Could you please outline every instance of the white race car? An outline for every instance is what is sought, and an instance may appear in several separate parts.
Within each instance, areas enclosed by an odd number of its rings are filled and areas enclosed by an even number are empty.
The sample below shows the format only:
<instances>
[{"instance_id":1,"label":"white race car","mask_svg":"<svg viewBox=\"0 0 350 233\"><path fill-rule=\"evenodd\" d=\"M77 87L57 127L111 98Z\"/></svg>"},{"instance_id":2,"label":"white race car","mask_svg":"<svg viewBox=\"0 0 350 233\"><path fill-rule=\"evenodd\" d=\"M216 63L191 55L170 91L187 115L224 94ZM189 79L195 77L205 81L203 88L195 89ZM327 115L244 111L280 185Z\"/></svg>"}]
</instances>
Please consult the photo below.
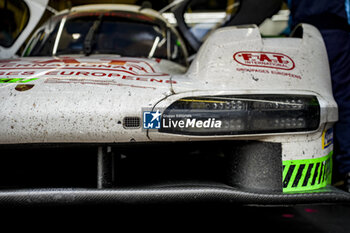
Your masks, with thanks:
<instances>
[{"instance_id":1,"label":"white race car","mask_svg":"<svg viewBox=\"0 0 350 233\"><path fill-rule=\"evenodd\" d=\"M337 120L337 106L333 98L326 50L320 33L312 26L304 24L299 26L291 38L262 38L256 25L247 25L217 29L207 38L192 62L188 64L185 43L174 28L156 11L129 5L84 5L59 12L36 31L27 44L22 57L0 60L0 154L14 158L6 165L23 162L29 166L30 162L36 161L36 165L22 176L38 177L48 176L37 167L47 167L47 173L56 162L55 179L28 187L29 180L19 188L10 178L0 193L0 201L27 203L40 202L89 202L186 201L222 201L252 204L284 204L293 203L350 201L349 195L329 187L331 180L333 143L332 126ZM57 177L85 176L85 172L97 175L97 188L92 185L64 186L54 181ZM89 153L97 154L97 173L89 164ZM68 164L79 158L71 173ZM190 169L185 164L193 157L197 158L190 162ZM165 183L156 182L167 176ZM170 165L177 157L183 159ZM172 176L164 170L173 170ZM203 177L213 175L208 181ZM40 153L39 161L34 159ZM205 167L200 161L206 160ZM61 157L65 162L58 162Z\"/></svg>"}]
</instances>

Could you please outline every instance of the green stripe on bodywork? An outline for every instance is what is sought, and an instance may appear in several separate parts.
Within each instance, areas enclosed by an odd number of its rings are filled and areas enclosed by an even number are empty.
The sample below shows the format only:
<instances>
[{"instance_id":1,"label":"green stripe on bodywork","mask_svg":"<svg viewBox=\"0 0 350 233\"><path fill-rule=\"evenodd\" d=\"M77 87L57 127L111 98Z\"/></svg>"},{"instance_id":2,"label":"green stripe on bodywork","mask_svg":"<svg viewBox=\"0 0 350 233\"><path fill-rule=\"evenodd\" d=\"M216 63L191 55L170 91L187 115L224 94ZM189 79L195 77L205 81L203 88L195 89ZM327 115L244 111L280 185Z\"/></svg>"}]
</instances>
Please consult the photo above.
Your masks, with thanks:
<instances>
[{"instance_id":1,"label":"green stripe on bodywork","mask_svg":"<svg viewBox=\"0 0 350 233\"><path fill-rule=\"evenodd\" d=\"M282 179L283 192L306 191L318 189L326 186L326 185L331 183L332 165L332 157L333 151L326 156L320 158L300 160L291 160L283 161L283 181Z\"/></svg>"},{"instance_id":2,"label":"green stripe on bodywork","mask_svg":"<svg viewBox=\"0 0 350 233\"><path fill-rule=\"evenodd\" d=\"M22 78L0 78L0 83L26 83L28 82L37 80L39 78L32 78L28 79Z\"/></svg>"}]
</instances>

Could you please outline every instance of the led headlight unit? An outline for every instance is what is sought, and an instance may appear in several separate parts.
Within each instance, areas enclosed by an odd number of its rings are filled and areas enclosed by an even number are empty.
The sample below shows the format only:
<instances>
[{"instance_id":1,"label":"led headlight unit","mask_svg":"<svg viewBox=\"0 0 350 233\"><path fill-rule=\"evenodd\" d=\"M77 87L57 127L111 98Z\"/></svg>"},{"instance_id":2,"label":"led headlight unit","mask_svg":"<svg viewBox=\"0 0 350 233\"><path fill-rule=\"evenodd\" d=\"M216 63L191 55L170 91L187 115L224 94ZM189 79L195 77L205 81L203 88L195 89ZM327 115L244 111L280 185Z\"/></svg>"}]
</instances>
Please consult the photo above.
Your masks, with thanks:
<instances>
[{"instance_id":1,"label":"led headlight unit","mask_svg":"<svg viewBox=\"0 0 350 233\"><path fill-rule=\"evenodd\" d=\"M318 100L315 96L269 95L246 95L242 96L210 96L183 98L178 100L169 106L162 114L162 128L158 131L167 133L191 135L225 135L258 134L312 131L319 127L320 119L320 108Z\"/></svg>"}]
</instances>

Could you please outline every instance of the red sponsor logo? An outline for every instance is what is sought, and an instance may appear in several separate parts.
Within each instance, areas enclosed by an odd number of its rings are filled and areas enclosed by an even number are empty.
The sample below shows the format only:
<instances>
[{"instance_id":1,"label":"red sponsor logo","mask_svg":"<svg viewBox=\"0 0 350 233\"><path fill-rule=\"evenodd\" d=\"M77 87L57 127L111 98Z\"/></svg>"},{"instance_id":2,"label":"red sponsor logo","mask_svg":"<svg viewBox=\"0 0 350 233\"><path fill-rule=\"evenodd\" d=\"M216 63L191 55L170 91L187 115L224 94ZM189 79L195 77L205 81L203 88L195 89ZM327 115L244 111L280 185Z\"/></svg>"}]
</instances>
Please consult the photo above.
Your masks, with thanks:
<instances>
[{"instance_id":1,"label":"red sponsor logo","mask_svg":"<svg viewBox=\"0 0 350 233\"><path fill-rule=\"evenodd\" d=\"M241 52L237 52L233 55L233 59L238 63L242 65L249 66L259 67L270 68L286 70L291 70L295 68L295 64L293 60L288 56L284 54L280 53L266 52L242 51L239 51Z\"/></svg>"}]
</instances>

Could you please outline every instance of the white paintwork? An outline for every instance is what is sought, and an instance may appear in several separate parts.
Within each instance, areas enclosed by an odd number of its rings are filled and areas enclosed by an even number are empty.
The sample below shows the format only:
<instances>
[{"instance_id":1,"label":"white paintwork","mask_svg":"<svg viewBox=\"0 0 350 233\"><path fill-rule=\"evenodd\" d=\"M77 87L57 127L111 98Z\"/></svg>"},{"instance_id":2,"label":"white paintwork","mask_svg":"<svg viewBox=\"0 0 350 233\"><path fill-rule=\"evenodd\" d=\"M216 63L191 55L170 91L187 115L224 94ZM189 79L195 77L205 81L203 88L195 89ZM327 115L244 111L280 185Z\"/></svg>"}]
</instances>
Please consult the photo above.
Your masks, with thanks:
<instances>
[{"instance_id":1,"label":"white paintwork","mask_svg":"<svg viewBox=\"0 0 350 233\"><path fill-rule=\"evenodd\" d=\"M304 33L303 38L262 39L257 27L251 27L247 28L237 27L219 29L204 43L188 71L185 75L174 75L171 80L184 85L173 85L173 89L176 95L170 96L155 107L164 108L180 98L195 96L222 95L257 94L278 94L311 95L317 96L321 107L321 120L320 127L317 131L310 133L302 133L271 135L265 135L215 136L216 139L238 140L247 139L277 142L282 142L283 160L313 158L327 155L332 146L326 150L322 150L321 140L322 132L326 126L330 127L338 118L337 106L332 94L330 74L326 50L321 36L317 29L309 25L303 24ZM253 51L279 53L289 56L295 62L295 67L291 70L281 70L263 67L247 66L240 64L233 59L233 55L240 51ZM169 134L161 134L153 131L148 134L152 140L213 140L213 137L184 136L176 136ZM260 72L242 71L239 69L253 69ZM272 73L280 70L284 75ZM313 151L313 153L305 153L305 151ZM264 74L261 70L269 72ZM312 148L307 150L304 148Z\"/></svg>"},{"instance_id":2,"label":"white paintwork","mask_svg":"<svg viewBox=\"0 0 350 233\"><path fill-rule=\"evenodd\" d=\"M14 56L15 54L25 41L33 30L41 18L45 10L49 0L23 0L28 7L29 9L29 13L30 15L28 23L14 43L11 47L7 48L0 46L0 59L9 58Z\"/></svg>"},{"instance_id":3,"label":"white paintwork","mask_svg":"<svg viewBox=\"0 0 350 233\"><path fill-rule=\"evenodd\" d=\"M320 150L321 146L320 141L323 130L331 126L337 119L337 106L332 95L329 66L323 40L318 30L309 25L303 25L304 33L303 38L261 39L258 27L230 27L218 30L211 35L203 45L188 70L169 61L144 59L111 57L74 57L78 63L66 62L59 60L52 62L47 61L60 58L26 58L0 63L0 72L4 72L1 77L16 78L39 78L26 84L35 84L32 89L21 92L15 90L16 84L0 84L0 102L2 103L0 115L0 144L31 143L59 143L80 142L84 143L99 142L107 143L137 141L166 141L211 140L223 139L228 140L256 140L282 143L284 160L301 159L324 156L325 151ZM321 123L319 129L310 133L295 133L268 135L253 135L206 137L197 137L165 134L154 131L147 132L141 129L125 129L118 122L127 116L142 116L142 108L165 107L184 96L230 95L249 94L310 94L318 97L321 107ZM285 63L288 70L282 70L275 67L258 67L242 65L234 59L235 53L249 51L257 53L283 54L282 62L293 61L294 67L289 63ZM71 10L113 8L135 11L140 9L134 6L97 5L75 8ZM31 75L8 72L31 72L35 72ZM114 66L109 67L111 60L115 60ZM146 9L152 14L157 15L154 11ZM248 71L243 69L255 69L255 71ZM89 72L89 74L82 74L77 72ZM278 71L284 74L272 73Z\"/></svg>"},{"instance_id":4,"label":"white paintwork","mask_svg":"<svg viewBox=\"0 0 350 233\"><path fill-rule=\"evenodd\" d=\"M337 107L332 94L330 74L326 50L321 36L317 29L309 25L304 24L304 37L301 39L293 38L271 39L261 39L258 28L226 28L217 30L203 45L185 76L175 76L171 79L185 85L177 85L173 87L175 93L191 92L196 91L222 91L245 94L260 93L282 93L297 94L301 92L307 92L319 96L321 100L321 106L323 110L322 122L335 122L337 119ZM240 51L260 51L285 54L294 60L295 66L294 70L282 70L270 68L251 66L245 66L240 64L233 59L233 55ZM259 71L254 72L240 69L254 69ZM276 74L276 72L283 72L284 75ZM260 71L265 71L270 73L264 73ZM195 88L192 82L196 83Z\"/></svg>"},{"instance_id":5,"label":"white paintwork","mask_svg":"<svg viewBox=\"0 0 350 233\"><path fill-rule=\"evenodd\" d=\"M6 72L8 78L17 77L28 79L37 78L37 80L31 81L25 84L34 84L34 88L21 92L14 89L19 83L0 84L0 102L2 103L0 115L0 144L25 143L66 142L127 142L132 139L138 141L147 141L146 133L140 129L124 129L121 123L124 117L131 116L142 116L142 107L152 107L160 100L171 93L171 87L169 81L171 74L183 72L183 68L168 62L143 59L110 57L98 58L74 58L80 63L65 63L60 60L55 61L51 58L35 58L24 58L0 65L0 72ZM172 73L165 71L168 65L172 65Z\"/></svg>"}]
</instances>

